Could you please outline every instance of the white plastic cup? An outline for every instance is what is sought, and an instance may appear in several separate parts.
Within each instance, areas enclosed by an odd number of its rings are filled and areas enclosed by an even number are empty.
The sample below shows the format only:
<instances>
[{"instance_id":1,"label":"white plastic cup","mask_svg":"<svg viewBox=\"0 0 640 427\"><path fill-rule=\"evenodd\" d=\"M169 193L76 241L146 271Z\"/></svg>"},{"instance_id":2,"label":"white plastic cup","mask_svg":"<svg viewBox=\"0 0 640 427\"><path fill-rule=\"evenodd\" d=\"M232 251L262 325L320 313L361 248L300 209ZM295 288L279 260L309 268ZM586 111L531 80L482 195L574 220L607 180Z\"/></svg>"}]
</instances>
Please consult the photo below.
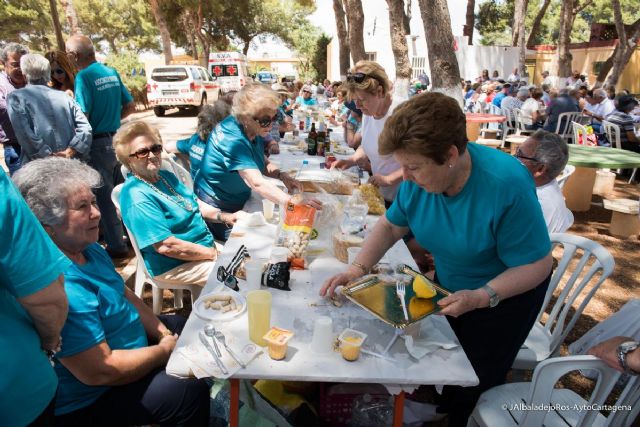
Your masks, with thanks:
<instances>
[{"instance_id":1,"label":"white plastic cup","mask_svg":"<svg viewBox=\"0 0 640 427\"><path fill-rule=\"evenodd\" d=\"M355 261L358 255L362 248L358 246L355 246L347 248L348 259L348 263L351 264Z\"/></svg>"},{"instance_id":2,"label":"white plastic cup","mask_svg":"<svg viewBox=\"0 0 640 427\"><path fill-rule=\"evenodd\" d=\"M265 264L263 260L250 260L245 263L246 285L244 290L249 291L256 290L260 289L263 270Z\"/></svg>"},{"instance_id":3,"label":"white plastic cup","mask_svg":"<svg viewBox=\"0 0 640 427\"><path fill-rule=\"evenodd\" d=\"M268 221L269 221L273 218L275 205L272 201L263 198L262 202L264 218Z\"/></svg>"},{"instance_id":4,"label":"white plastic cup","mask_svg":"<svg viewBox=\"0 0 640 427\"><path fill-rule=\"evenodd\" d=\"M311 345L311 350L317 354L327 354L333 351L332 319L327 316L320 316L315 320L313 335Z\"/></svg>"}]
</instances>

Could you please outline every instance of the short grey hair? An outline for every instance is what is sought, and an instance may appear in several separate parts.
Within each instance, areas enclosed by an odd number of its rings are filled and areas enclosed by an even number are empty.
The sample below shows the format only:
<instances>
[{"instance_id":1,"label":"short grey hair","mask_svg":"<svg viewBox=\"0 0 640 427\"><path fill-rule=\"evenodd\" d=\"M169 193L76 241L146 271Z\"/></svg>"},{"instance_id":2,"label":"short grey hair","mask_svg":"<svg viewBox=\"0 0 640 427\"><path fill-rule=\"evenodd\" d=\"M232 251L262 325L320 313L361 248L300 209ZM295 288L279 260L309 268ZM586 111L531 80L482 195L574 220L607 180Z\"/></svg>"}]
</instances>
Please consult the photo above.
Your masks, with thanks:
<instances>
[{"instance_id":1,"label":"short grey hair","mask_svg":"<svg viewBox=\"0 0 640 427\"><path fill-rule=\"evenodd\" d=\"M569 157L568 146L564 139L554 133L542 130L538 130L529 137L537 142L533 157L546 166L547 166L546 177L550 180L555 179L563 170L567 163Z\"/></svg>"},{"instance_id":2,"label":"short grey hair","mask_svg":"<svg viewBox=\"0 0 640 427\"><path fill-rule=\"evenodd\" d=\"M242 87L242 89L233 97L232 115L239 119L255 116L260 110L269 109L274 111L281 105L280 96L268 86L260 83L249 83Z\"/></svg>"},{"instance_id":3,"label":"short grey hair","mask_svg":"<svg viewBox=\"0 0 640 427\"><path fill-rule=\"evenodd\" d=\"M29 53L29 49L19 43L11 42L4 46L4 47L0 53L0 60L5 64L8 59L9 54L15 53L19 53L21 56Z\"/></svg>"},{"instance_id":4,"label":"short grey hair","mask_svg":"<svg viewBox=\"0 0 640 427\"><path fill-rule=\"evenodd\" d=\"M604 99L608 98L607 92L603 89L599 88L593 90L593 97L596 98Z\"/></svg>"},{"instance_id":5,"label":"short grey hair","mask_svg":"<svg viewBox=\"0 0 640 427\"><path fill-rule=\"evenodd\" d=\"M100 173L78 160L59 157L49 157L32 161L23 166L13 175L12 179L33 212L41 224L51 226L58 225L64 222L68 212L67 199L72 193L85 186L93 189L102 185Z\"/></svg>"},{"instance_id":6,"label":"short grey hair","mask_svg":"<svg viewBox=\"0 0 640 427\"><path fill-rule=\"evenodd\" d=\"M212 105L204 105L198 116L197 133L201 141L207 141L210 134L216 125L227 117L231 112L231 106L226 102L220 99Z\"/></svg>"},{"instance_id":7,"label":"short grey hair","mask_svg":"<svg viewBox=\"0 0 640 427\"><path fill-rule=\"evenodd\" d=\"M20 64L22 72L29 84L45 84L50 80L51 74L51 67L49 61L44 56L37 54L26 54L20 58Z\"/></svg>"}]
</instances>

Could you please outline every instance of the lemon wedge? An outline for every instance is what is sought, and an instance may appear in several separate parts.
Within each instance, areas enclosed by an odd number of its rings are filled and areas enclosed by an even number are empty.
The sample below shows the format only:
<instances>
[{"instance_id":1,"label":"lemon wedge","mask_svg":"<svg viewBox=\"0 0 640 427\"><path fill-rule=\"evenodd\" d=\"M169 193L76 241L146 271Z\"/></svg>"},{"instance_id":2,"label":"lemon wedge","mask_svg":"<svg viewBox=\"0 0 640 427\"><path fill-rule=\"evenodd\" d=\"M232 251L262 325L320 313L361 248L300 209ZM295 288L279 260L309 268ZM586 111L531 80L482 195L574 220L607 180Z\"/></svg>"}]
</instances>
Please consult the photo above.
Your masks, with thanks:
<instances>
[{"instance_id":1,"label":"lemon wedge","mask_svg":"<svg viewBox=\"0 0 640 427\"><path fill-rule=\"evenodd\" d=\"M413 283L413 289L415 293L418 298L432 298L436 295L436 291L431 284L429 284L423 276L419 275L414 278Z\"/></svg>"}]
</instances>

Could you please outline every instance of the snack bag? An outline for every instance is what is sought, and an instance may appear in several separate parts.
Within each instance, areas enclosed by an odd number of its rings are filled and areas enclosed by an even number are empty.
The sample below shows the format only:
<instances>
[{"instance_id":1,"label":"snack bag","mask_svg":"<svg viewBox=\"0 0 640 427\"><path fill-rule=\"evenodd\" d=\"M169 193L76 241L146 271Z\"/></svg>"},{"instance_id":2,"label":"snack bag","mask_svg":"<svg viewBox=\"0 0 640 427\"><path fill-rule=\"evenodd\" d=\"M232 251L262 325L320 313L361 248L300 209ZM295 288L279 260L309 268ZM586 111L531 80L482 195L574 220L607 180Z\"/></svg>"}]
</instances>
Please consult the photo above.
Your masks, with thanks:
<instances>
[{"instance_id":1,"label":"snack bag","mask_svg":"<svg viewBox=\"0 0 640 427\"><path fill-rule=\"evenodd\" d=\"M281 221L280 228L276 243L277 246L282 246L290 250L290 254L289 261L293 269L304 269L306 250L311 239L311 235L316 215L316 209L307 205L290 203L286 206L284 216Z\"/></svg>"},{"instance_id":2,"label":"snack bag","mask_svg":"<svg viewBox=\"0 0 640 427\"><path fill-rule=\"evenodd\" d=\"M578 134L578 140L576 143L579 145L594 146L598 146L598 139L596 134L595 134L592 126L588 125L589 126L585 126L587 132L585 136L582 133Z\"/></svg>"}]
</instances>

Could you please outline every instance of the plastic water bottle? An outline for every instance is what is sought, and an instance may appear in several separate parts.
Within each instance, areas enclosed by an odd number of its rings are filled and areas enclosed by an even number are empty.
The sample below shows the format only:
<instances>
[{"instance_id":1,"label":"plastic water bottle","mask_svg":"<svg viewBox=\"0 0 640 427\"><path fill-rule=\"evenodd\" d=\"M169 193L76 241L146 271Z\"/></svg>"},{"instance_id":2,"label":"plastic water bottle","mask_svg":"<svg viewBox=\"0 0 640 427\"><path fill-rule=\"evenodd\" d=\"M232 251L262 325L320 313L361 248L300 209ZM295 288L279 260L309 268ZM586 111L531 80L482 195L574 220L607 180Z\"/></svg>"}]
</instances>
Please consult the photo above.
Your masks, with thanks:
<instances>
[{"instance_id":1,"label":"plastic water bottle","mask_svg":"<svg viewBox=\"0 0 640 427\"><path fill-rule=\"evenodd\" d=\"M360 190L354 190L344 209L344 215L341 227L341 231L346 234L358 234L363 232L367 214L369 209L361 194Z\"/></svg>"},{"instance_id":2,"label":"plastic water bottle","mask_svg":"<svg viewBox=\"0 0 640 427\"><path fill-rule=\"evenodd\" d=\"M310 131L311 123L311 116L308 112L305 116L305 131L308 132Z\"/></svg>"}]
</instances>

